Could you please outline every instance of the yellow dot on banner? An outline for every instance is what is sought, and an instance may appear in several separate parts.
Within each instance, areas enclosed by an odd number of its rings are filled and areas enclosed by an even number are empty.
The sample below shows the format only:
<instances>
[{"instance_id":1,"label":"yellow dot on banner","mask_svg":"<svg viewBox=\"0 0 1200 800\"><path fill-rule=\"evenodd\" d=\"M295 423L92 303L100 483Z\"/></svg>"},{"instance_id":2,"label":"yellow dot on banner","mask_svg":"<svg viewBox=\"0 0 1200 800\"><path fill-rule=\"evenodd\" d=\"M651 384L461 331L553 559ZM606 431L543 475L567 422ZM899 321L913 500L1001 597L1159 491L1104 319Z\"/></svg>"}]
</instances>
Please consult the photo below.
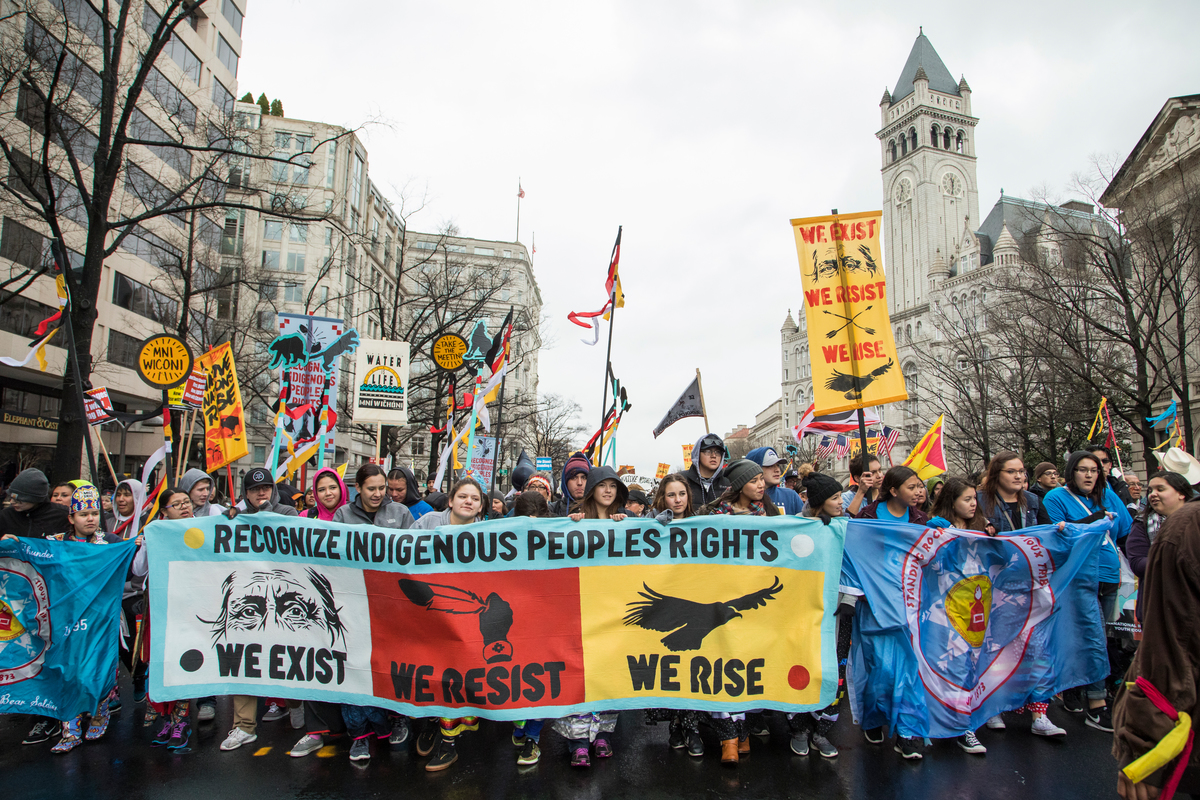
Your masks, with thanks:
<instances>
[{"instance_id":1,"label":"yellow dot on banner","mask_svg":"<svg viewBox=\"0 0 1200 800\"><path fill-rule=\"evenodd\" d=\"M265 746L258 749L252 755L256 757L267 755L273 748L269 746Z\"/></svg>"},{"instance_id":2,"label":"yellow dot on banner","mask_svg":"<svg viewBox=\"0 0 1200 800\"><path fill-rule=\"evenodd\" d=\"M184 542L190 549L198 549L204 545L205 539L204 532L198 528L190 528L185 531L184 538Z\"/></svg>"}]
</instances>

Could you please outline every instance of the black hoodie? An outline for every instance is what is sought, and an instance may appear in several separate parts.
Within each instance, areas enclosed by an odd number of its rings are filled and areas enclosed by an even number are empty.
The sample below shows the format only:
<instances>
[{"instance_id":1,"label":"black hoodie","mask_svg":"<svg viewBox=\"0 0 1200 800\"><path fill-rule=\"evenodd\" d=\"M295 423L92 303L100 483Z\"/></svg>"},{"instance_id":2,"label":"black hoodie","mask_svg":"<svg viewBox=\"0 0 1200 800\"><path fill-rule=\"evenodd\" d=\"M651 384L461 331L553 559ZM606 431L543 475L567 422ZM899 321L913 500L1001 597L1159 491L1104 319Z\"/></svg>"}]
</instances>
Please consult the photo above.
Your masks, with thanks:
<instances>
[{"instance_id":1,"label":"black hoodie","mask_svg":"<svg viewBox=\"0 0 1200 800\"><path fill-rule=\"evenodd\" d=\"M59 534L71 527L68 517L69 509L65 506L45 501L25 511L17 511L11 507L0 510L0 535L11 534L22 537L43 539L50 535Z\"/></svg>"},{"instance_id":2,"label":"black hoodie","mask_svg":"<svg viewBox=\"0 0 1200 800\"><path fill-rule=\"evenodd\" d=\"M599 484L605 480L614 480L618 485L617 495L612 508L616 509L615 513L623 513L624 506L628 498L628 488L619 479L615 471L610 466L593 467L589 472L583 495L580 501L573 502L570 509L570 514L582 510L582 503L591 497Z\"/></svg>"}]
</instances>

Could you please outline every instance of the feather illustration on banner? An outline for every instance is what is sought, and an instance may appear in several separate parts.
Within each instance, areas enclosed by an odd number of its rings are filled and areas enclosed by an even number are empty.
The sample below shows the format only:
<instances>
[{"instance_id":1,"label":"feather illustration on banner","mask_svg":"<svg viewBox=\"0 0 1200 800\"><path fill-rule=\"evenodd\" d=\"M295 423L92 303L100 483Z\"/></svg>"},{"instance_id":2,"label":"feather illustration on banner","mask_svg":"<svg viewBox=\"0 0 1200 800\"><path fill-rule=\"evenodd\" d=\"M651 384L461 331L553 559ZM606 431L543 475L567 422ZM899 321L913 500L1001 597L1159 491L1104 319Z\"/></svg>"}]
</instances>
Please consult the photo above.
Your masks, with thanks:
<instances>
[{"instance_id":1,"label":"feather illustration on banner","mask_svg":"<svg viewBox=\"0 0 1200 800\"><path fill-rule=\"evenodd\" d=\"M469 590L458 587L409 579L399 579L399 586L404 595L413 603L432 611L455 615L477 614L479 618L479 630L484 639L483 655L487 663L512 661L513 649L507 638L513 622L513 613L510 604L493 591L486 599Z\"/></svg>"}]
</instances>

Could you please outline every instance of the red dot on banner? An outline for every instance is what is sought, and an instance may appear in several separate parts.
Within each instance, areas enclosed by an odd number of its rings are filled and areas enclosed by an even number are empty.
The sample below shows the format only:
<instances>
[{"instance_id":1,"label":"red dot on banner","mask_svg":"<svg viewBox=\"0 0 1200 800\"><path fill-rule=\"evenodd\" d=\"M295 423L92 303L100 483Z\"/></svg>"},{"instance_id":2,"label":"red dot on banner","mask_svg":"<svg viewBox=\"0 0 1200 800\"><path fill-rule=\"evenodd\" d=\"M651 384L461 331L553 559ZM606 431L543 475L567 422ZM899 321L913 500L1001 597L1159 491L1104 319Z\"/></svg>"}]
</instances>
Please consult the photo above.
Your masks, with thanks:
<instances>
[{"instance_id":1,"label":"red dot on banner","mask_svg":"<svg viewBox=\"0 0 1200 800\"><path fill-rule=\"evenodd\" d=\"M804 667L800 665L795 665L789 670L788 677L788 683L793 689L802 690L806 688L810 682L810 675L808 670Z\"/></svg>"}]
</instances>

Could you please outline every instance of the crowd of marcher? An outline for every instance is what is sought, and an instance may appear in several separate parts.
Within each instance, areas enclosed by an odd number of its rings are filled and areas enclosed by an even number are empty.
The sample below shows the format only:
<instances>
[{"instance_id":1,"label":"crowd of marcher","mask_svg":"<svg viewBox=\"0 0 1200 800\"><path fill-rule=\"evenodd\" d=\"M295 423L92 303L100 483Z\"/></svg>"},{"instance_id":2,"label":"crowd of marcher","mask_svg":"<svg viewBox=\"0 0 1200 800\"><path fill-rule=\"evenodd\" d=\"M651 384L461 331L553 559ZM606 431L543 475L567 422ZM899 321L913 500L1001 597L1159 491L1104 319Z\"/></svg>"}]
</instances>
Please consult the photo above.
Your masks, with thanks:
<instances>
[{"instance_id":1,"label":"crowd of marcher","mask_svg":"<svg viewBox=\"0 0 1200 800\"><path fill-rule=\"evenodd\" d=\"M1200 485L1200 461L1173 447L1144 484L1132 472L1115 470L1110 450L1101 446L1070 454L1064 464L1027 465L1017 452L1000 452L975 475L941 475L925 482L908 466L883 467L874 455L852 459L848 487L810 464L791 465L772 447L759 448L730 464L722 438L709 433L695 442L690 469L663 477L655 488L625 485L610 467L595 466L580 452L567 458L556 485L549 474L535 473L509 492L487 491L473 478L457 479L446 493L419 484L411 469L364 464L355 471L351 488L336 469L318 469L303 492L259 467L245 472L240 497L215 502L217 485L208 473L191 468L157 500L157 519L269 513L398 529L469 525L488 517L519 516L612 520L646 516L663 524L698 514L813 517L828 525L837 516L900 522L1008 537L1034 525L1112 521L1100 551L1096 601L1104 621L1117 622L1125 610L1116 607L1122 581L1139 580L1134 625L1107 627L1109 675L1093 683L1037 698L1010 713L1030 713L1033 736L1065 738L1050 713L1080 714L1091 729L1116 734L1114 748L1123 768L1150 751L1179 723L1178 711L1194 711L1200 674L1200 642L1195 611L1200 592L1200 504L1191 504ZM404 747L411 737L428 771L446 770L455 762L460 738L481 724L476 716L413 720L385 708L235 695L230 730L219 749L230 752L256 740L258 724L286 720L302 735L288 753L297 759L316 753L338 737L348 741L351 761L369 761L373 746ZM150 513L146 487L136 479L121 480L110 493L79 479L52 485L41 471L27 468L9 484L0 518L0 540L24 536L99 545L133 538L143 545ZM131 679L133 696L123 702L141 708L141 722L155 732L150 745L184 753L191 749L194 725L215 722L216 697L160 703L147 696L147 657L150 626L145 548L137 548L123 591L120 658ZM667 723L667 745L697 758L706 755L702 727L716 735L721 763L735 765L750 752L752 738L769 736L768 711L732 714L657 708L644 711L647 724ZM615 755L619 714L597 710L556 719L531 719L511 724L517 765L536 765L546 729L567 740L571 764L580 768ZM845 696L847 664L860 592L843 585L838 607L839 692L833 704L817 712L785 715L791 750L798 756L838 757L829 736ZM103 736L123 701L116 676L96 711L65 721L35 716L22 744L52 743L51 753L65 753ZM881 744L891 735L894 749L903 759L921 760L926 742L915 731L863 729L866 742ZM1152 797L1171 776L1162 764L1139 784L1122 772L1121 792L1129 797ZM957 738L963 752L982 756L988 751L976 731ZM1003 714L987 720L987 729L1005 729ZM1188 771L1179 790L1195 786Z\"/></svg>"}]
</instances>

